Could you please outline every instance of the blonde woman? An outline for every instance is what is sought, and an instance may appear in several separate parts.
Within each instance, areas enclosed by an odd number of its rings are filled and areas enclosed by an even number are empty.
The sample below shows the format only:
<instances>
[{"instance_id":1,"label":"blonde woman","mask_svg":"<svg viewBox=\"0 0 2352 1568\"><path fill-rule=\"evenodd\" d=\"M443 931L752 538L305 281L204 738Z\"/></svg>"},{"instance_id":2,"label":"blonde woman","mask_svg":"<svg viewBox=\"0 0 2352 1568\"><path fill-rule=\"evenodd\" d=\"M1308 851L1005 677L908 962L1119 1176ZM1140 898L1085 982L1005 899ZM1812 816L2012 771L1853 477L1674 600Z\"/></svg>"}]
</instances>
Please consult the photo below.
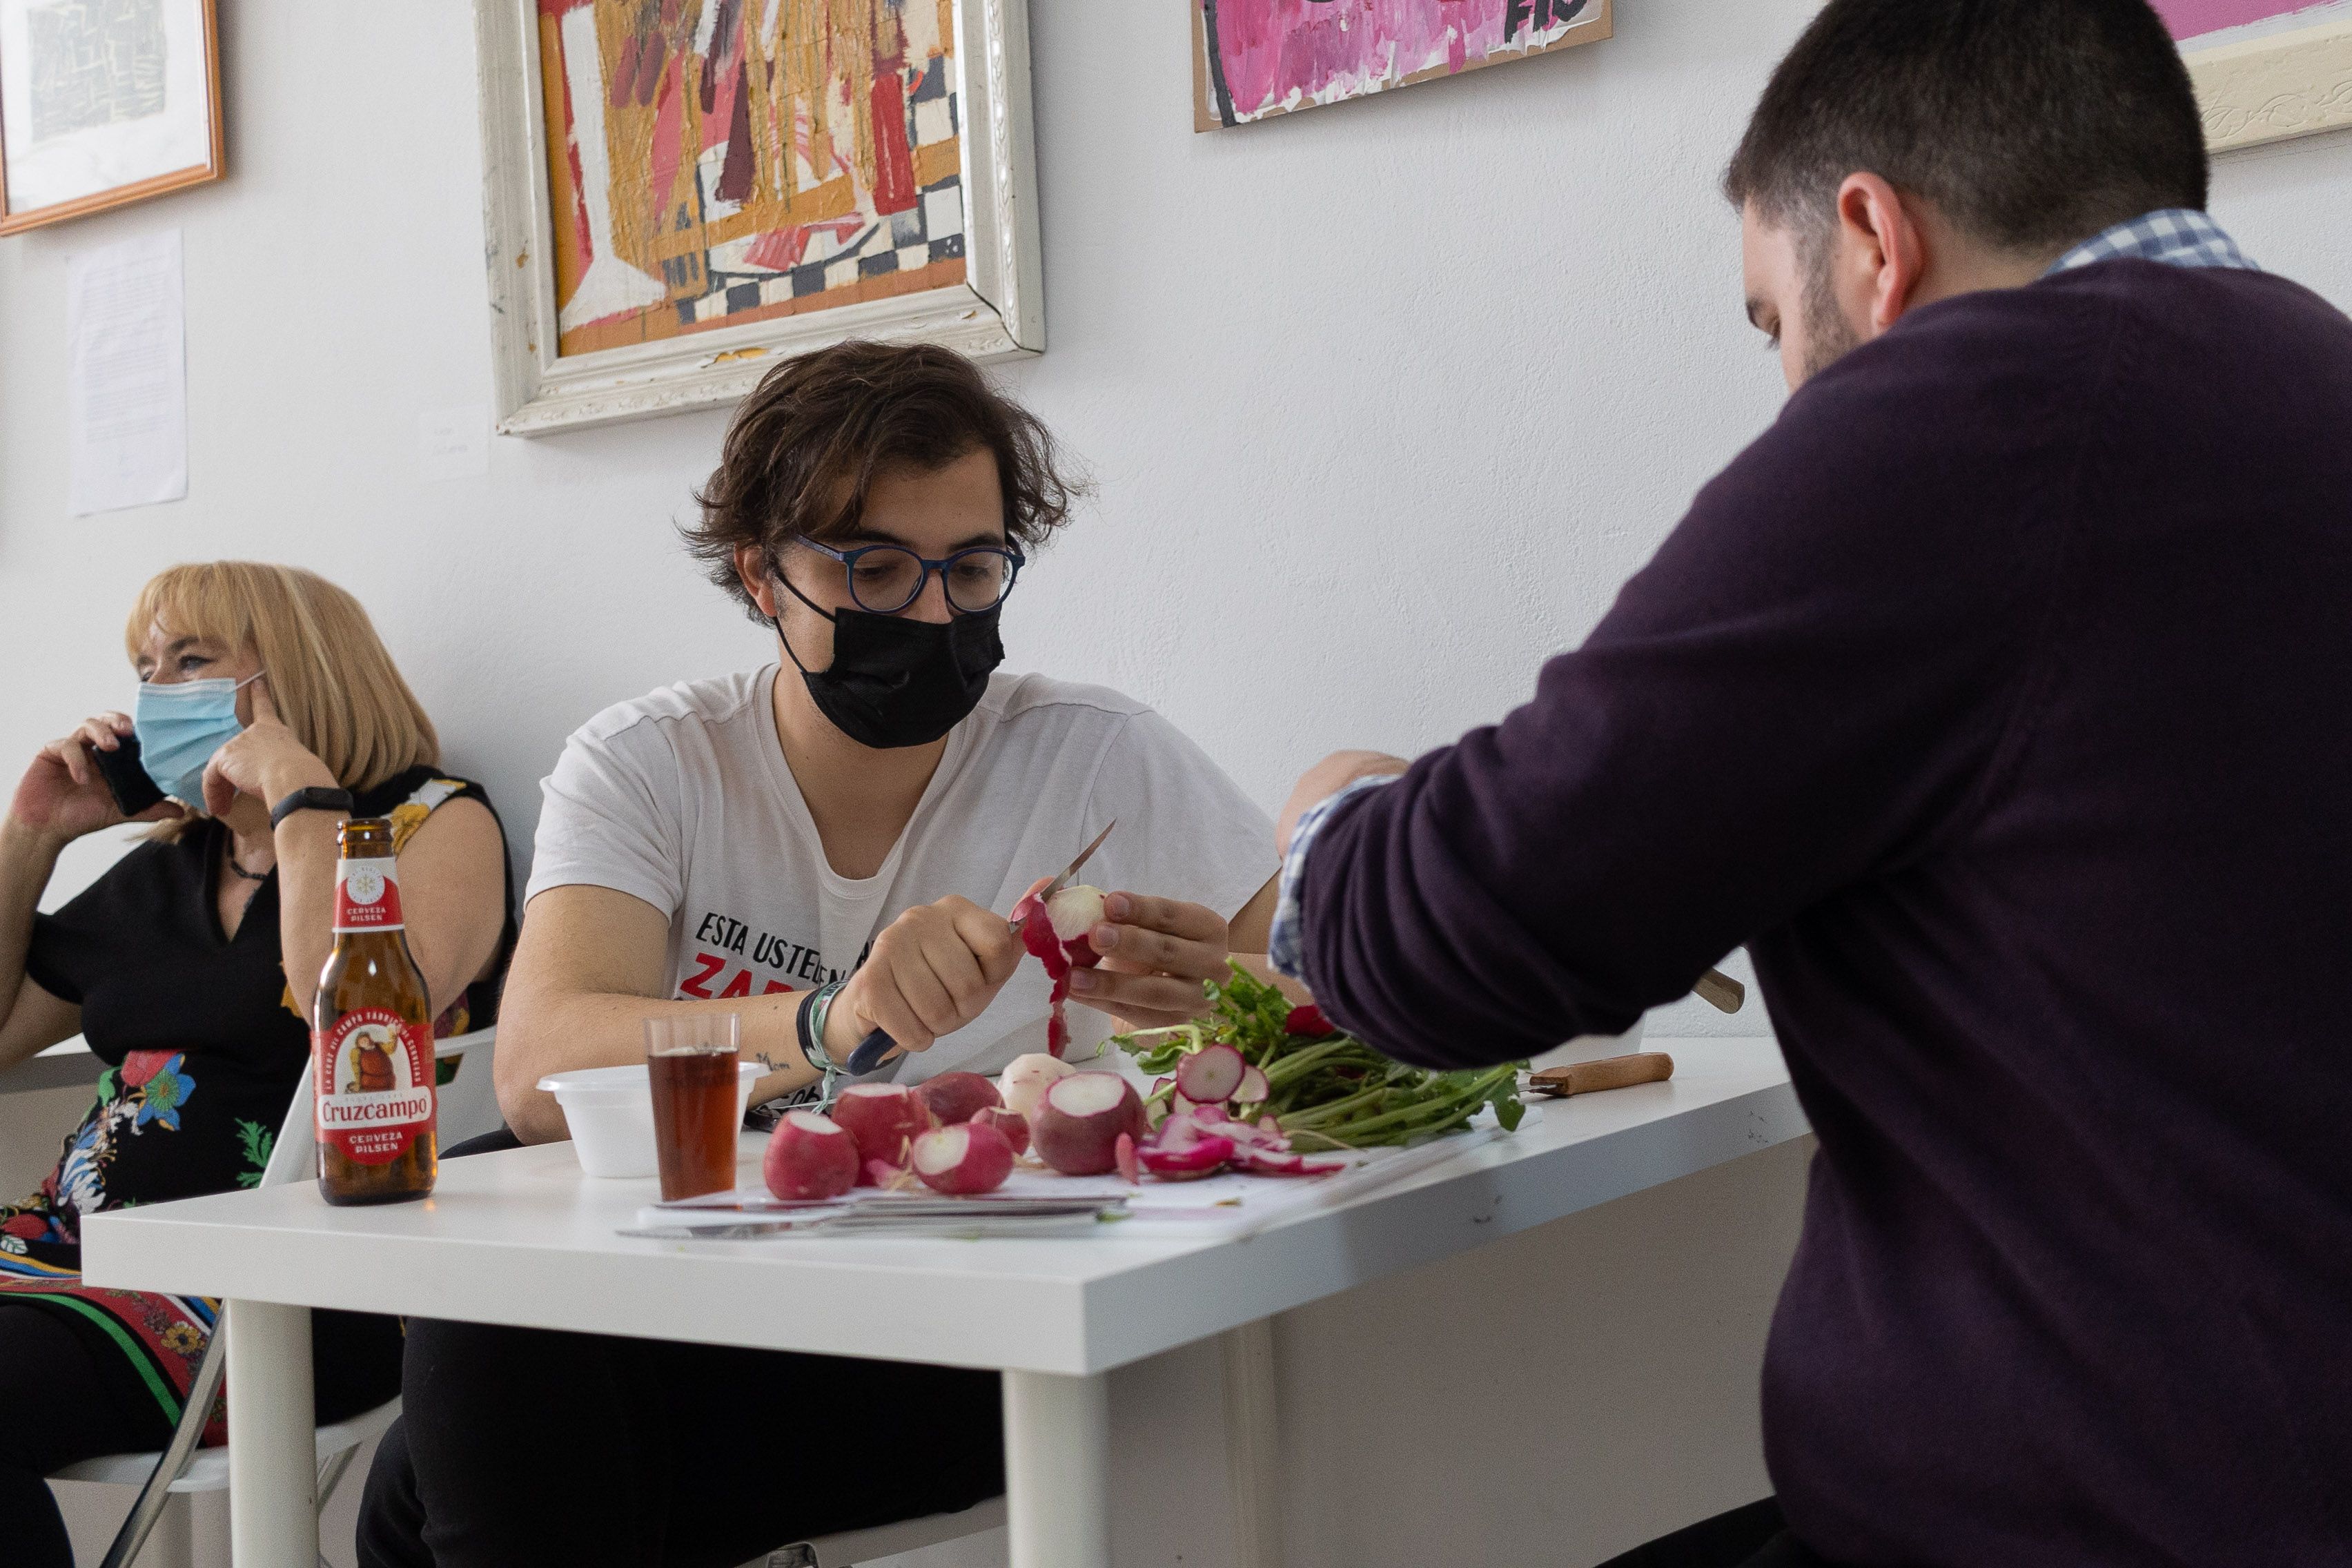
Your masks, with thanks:
<instances>
[{"instance_id":1,"label":"blonde woman","mask_svg":"<svg viewBox=\"0 0 2352 1568\"><path fill-rule=\"evenodd\" d=\"M106 1067L94 1101L37 1194L0 1208L0 1508L19 1562L70 1568L68 1541L41 1478L84 1457L163 1446L212 1328L212 1302L80 1288L79 1222L84 1213L254 1184L309 1056L308 1014L328 953L338 824L352 815L393 818L408 937L446 1035L488 1023L514 931L503 834L481 788L439 772L436 734L355 598L310 572L260 563L217 563L172 568L145 585L125 627L127 650L141 683L135 715L103 713L37 752L0 824L0 1069L80 1032ZM61 848L75 838L126 821L94 758L137 735L142 766L168 798L140 815L159 826L102 879L51 916L35 912ZM392 1320L318 1312L319 1415L337 1420L398 1393L400 1337Z\"/></svg>"}]
</instances>

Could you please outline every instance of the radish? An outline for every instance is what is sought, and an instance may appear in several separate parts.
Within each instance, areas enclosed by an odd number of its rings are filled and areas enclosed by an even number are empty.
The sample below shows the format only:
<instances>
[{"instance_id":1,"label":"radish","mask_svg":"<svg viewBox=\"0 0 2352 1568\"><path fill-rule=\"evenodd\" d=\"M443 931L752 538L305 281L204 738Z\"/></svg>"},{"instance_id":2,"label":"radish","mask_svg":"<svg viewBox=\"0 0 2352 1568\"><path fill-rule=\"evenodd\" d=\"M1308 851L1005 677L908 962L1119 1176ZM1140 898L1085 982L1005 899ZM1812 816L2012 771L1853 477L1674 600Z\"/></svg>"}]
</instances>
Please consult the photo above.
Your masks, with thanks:
<instances>
[{"instance_id":1,"label":"radish","mask_svg":"<svg viewBox=\"0 0 2352 1568\"><path fill-rule=\"evenodd\" d=\"M1069 1175L1099 1175L1114 1169L1118 1163L1117 1142L1122 1134L1139 1141L1148 1131L1141 1100L1126 1079L1112 1072L1084 1071L1061 1079L1050 1088L1031 1123L1035 1152L1050 1168Z\"/></svg>"},{"instance_id":2,"label":"radish","mask_svg":"<svg viewBox=\"0 0 2352 1568\"><path fill-rule=\"evenodd\" d=\"M1003 1104L997 1088L982 1075L966 1071L948 1071L928 1080L915 1089L940 1127L969 1121L978 1110Z\"/></svg>"},{"instance_id":3,"label":"radish","mask_svg":"<svg viewBox=\"0 0 2352 1568\"><path fill-rule=\"evenodd\" d=\"M1331 1173L1344 1167L1345 1160L1315 1160L1289 1152L1251 1148L1242 1151L1241 1161L1244 1170L1252 1174L1274 1176L1315 1176Z\"/></svg>"},{"instance_id":4,"label":"radish","mask_svg":"<svg viewBox=\"0 0 2352 1568\"><path fill-rule=\"evenodd\" d=\"M1230 1140L1214 1136L1198 1137L1181 1150L1147 1144L1138 1150L1138 1157L1144 1169L1163 1180L1195 1180L1216 1173L1235 1154L1235 1147Z\"/></svg>"},{"instance_id":5,"label":"radish","mask_svg":"<svg viewBox=\"0 0 2352 1568\"><path fill-rule=\"evenodd\" d=\"M1031 1140L1029 1121L1022 1114L1002 1106L983 1107L971 1118L971 1124L992 1127L1007 1139L1016 1157L1027 1152Z\"/></svg>"},{"instance_id":6,"label":"radish","mask_svg":"<svg viewBox=\"0 0 2352 1568\"><path fill-rule=\"evenodd\" d=\"M769 1191L780 1200L804 1200L839 1197L856 1185L861 1170L856 1140L835 1121L804 1110L787 1112L775 1125L762 1161L762 1173Z\"/></svg>"},{"instance_id":7,"label":"radish","mask_svg":"<svg viewBox=\"0 0 2352 1568\"><path fill-rule=\"evenodd\" d=\"M833 1120L855 1138L862 1160L869 1164L877 1161L899 1169L907 1165L911 1142L932 1126L931 1111L911 1089L894 1083L854 1084L842 1090L833 1108Z\"/></svg>"},{"instance_id":8,"label":"radish","mask_svg":"<svg viewBox=\"0 0 2352 1568\"><path fill-rule=\"evenodd\" d=\"M1000 1076L1000 1086L1003 1105L1024 1118L1033 1118L1051 1084L1079 1070L1073 1066L1052 1056L1034 1052L1015 1058Z\"/></svg>"},{"instance_id":9,"label":"radish","mask_svg":"<svg viewBox=\"0 0 2352 1568\"><path fill-rule=\"evenodd\" d=\"M1098 889L1082 885L1067 887L1042 903L1032 892L1015 904L1012 917L1026 949L1042 962L1052 983L1047 1048L1054 1058L1060 1059L1068 1039L1065 1005L1070 992L1069 976L1072 967L1093 967L1100 962L1087 937L1094 926L1102 921L1104 894Z\"/></svg>"},{"instance_id":10,"label":"radish","mask_svg":"<svg viewBox=\"0 0 2352 1568\"><path fill-rule=\"evenodd\" d=\"M913 1144L912 1163L915 1174L934 1191L951 1195L971 1195L992 1192L1003 1184L1013 1170L1016 1152L1003 1132L985 1123L972 1121L951 1125L922 1134Z\"/></svg>"},{"instance_id":11,"label":"radish","mask_svg":"<svg viewBox=\"0 0 2352 1568\"><path fill-rule=\"evenodd\" d=\"M1239 1051L1225 1044L1212 1044L1186 1057L1177 1067L1176 1076L1179 1091L1195 1102L1222 1104L1232 1098L1245 1078L1250 1067Z\"/></svg>"},{"instance_id":12,"label":"radish","mask_svg":"<svg viewBox=\"0 0 2352 1568\"><path fill-rule=\"evenodd\" d=\"M1252 1064L1246 1070L1234 1097L1238 1101L1258 1105L1270 1098L1271 1090L1269 1080L1262 1069Z\"/></svg>"}]
</instances>

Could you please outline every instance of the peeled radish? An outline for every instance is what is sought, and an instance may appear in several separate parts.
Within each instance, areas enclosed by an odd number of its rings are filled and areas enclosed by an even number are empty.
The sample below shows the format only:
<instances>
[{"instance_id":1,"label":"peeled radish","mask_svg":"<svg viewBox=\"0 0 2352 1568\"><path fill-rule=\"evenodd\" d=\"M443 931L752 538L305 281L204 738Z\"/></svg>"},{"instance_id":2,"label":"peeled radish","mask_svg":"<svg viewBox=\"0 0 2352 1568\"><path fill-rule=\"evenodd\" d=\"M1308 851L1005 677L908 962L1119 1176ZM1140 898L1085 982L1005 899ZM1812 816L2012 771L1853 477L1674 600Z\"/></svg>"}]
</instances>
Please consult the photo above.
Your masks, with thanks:
<instances>
[{"instance_id":1,"label":"peeled radish","mask_svg":"<svg viewBox=\"0 0 2352 1568\"><path fill-rule=\"evenodd\" d=\"M932 1190L952 1195L971 1195L991 1192L1003 1184L1012 1172L1016 1153L1003 1132L983 1122L967 1121L924 1133L913 1142L912 1163L915 1174Z\"/></svg>"},{"instance_id":2,"label":"peeled radish","mask_svg":"<svg viewBox=\"0 0 2352 1568\"><path fill-rule=\"evenodd\" d=\"M1230 1140L1213 1135L1193 1138L1181 1150L1149 1143L1137 1150L1138 1160L1145 1170L1164 1180L1195 1180L1216 1173L1235 1154L1235 1146Z\"/></svg>"},{"instance_id":3,"label":"peeled radish","mask_svg":"<svg viewBox=\"0 0 2352 1568\"><path fill-rule=\"evenodd\" d=\"M856 1140L845 1129L824 1116L803 1110L787 1111L774 1128L763 1157L762 1173L768 1190L780 1200L806 1200L839 1197L856 1184L861 1168Z\"/></svg>"},{"instance_id":4,"label":"peeled radish","mask_svg":"<svg viewBox=\"0 0 2352 1568\"><path fill-rule=\"evenodd\" d=\"M1032 1141L1028 1120L1020 1113L1001 1105L982 1108L971 1118L971 1124L992 1127L1007 1139L1016 1156L1026 1152Z\"/></svg>"},{"instance_id":5,"label":"peeled radish","mask_svg":"<svg viewBox=\"0 0 2352 1568\"><path fill-rule=\"evenodd\" d=\"M1069 975L1073 967L1094 967L1100 960L1087 938L1093 928L1102 921L1104 895L1098 889L1079 885L1066 888L1042 903L1033 892L1015 904L1012 916L1027 950L1041 961L1052 983L1047 1048L1054 1058L1060 1059L1068 1037L1065 1006L1070 991Z\"/></svg>"},{"instance_id":6,"label":"peeled radish","mask_svg":"<svg viewBox=\"0 0 2352 1568\"><path fill-rule=\"evenodd\" d=\"M966 1071L952 1071L937 1076L918 1086L915 1091L923 1100L940 1127L968 1121L980 1110L1002 1105L1003 1100L995 1085L981 1075Z\"/></svg>"},{"instance_id":7,"label":"peeled radish","mask_svg":"<svg viewBox=\"0 0 2352 1568\"><path fill-rule=\"evenodd\" d=\"M1003 1105L1024 1118L1033 1118L1051 1084L1079 1070L1073 1066L1052 1056L1034 1052L1015 1058L1000 1076L1000 1088Z\"/></svg>"},{"instance_id":8,"label":"peeled radish","mask_svg":"<svg viewBox=\"0 0 2352 1568\"><path fill-rule=\"evenodd\" d=\"M1122 1134L1139 1142L1148 1132L1142 1101L1127 1080L1116 1073L1085 1070L1053 1083L1031 1121L1034 1151L1046 1164L1065 1175L1092 1175L1108 1173L1118 1165L1117 1145Z\"/></svg>"},{"instance_id":9,"label":"peeled radish","mask_svg":"<svg viewBox=\"0 0 2352 1568\"><path fill-rule=\"evenodd\" d=\"M1178 1090L1195 1102L1221 1104L1231 1099L1243 1083L1250 1066L1234 1047L1217 1042L1188 1056L1176 1068Z\"/></svg>"},{"instance_id":10,"label":"peeled radish","mask_svg":"<svg viewBox=\"0 0 2352 1568\"><path fill-rule=\"evenodd\" d=\"M862 1160L869 1163L878 1162L899 1169L907 1166L911 1142L932 1126L931 1111L911 1089L894 1083L856 1084L843 1089L833 1109L833 1120L855 1138Z\"/></svg>"}]
</instances>

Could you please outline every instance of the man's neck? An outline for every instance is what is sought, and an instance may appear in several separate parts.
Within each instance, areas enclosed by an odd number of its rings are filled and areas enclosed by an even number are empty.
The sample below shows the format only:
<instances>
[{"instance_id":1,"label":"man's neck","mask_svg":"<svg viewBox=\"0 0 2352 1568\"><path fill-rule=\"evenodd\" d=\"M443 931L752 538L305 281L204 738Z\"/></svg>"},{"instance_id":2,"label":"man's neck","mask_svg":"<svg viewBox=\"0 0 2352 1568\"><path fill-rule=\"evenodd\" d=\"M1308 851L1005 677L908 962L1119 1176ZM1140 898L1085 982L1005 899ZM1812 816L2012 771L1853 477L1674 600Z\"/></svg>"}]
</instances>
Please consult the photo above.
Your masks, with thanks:
<instances>
[{"instance_id":1,"label":"man's neck","mask_svg":"<svg viewBox=\"0 0 2352 1568\"><path fill-rule=\"evenodd\" d=\"M772 703L783 754L818 833L828 865L841 877L862 880L877 874L905 830L949 745L947 738L921 746L882 750L859 745L824 717L788 659L777 673Z\"/></svg>"}]
</instances>

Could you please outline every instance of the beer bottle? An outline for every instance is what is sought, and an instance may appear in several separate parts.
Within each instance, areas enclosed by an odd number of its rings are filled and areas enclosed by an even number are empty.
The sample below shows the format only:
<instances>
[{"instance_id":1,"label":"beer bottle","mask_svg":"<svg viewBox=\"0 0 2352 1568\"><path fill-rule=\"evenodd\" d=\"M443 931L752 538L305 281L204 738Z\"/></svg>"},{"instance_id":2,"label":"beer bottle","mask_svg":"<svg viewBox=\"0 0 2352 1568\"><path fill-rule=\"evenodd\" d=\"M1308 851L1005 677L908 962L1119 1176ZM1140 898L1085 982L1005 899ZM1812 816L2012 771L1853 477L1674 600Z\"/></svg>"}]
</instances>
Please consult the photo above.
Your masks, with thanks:
<instances>
[{"instance_id":1,"label":"beer bottle","mask_svg":"<svg viewBox=\"0 0 2352 1568\"><path fill-rule=\"evenodd\" d=\"M405 942L390 821L356 817L342 824L333 909L334 948L321 973L314 1005L313 1084L320 1190L328 1203L353 1205L402 1201L429 1194L437 1175L434 1046L427 990Z\"/></svg>"}]
</instances>

